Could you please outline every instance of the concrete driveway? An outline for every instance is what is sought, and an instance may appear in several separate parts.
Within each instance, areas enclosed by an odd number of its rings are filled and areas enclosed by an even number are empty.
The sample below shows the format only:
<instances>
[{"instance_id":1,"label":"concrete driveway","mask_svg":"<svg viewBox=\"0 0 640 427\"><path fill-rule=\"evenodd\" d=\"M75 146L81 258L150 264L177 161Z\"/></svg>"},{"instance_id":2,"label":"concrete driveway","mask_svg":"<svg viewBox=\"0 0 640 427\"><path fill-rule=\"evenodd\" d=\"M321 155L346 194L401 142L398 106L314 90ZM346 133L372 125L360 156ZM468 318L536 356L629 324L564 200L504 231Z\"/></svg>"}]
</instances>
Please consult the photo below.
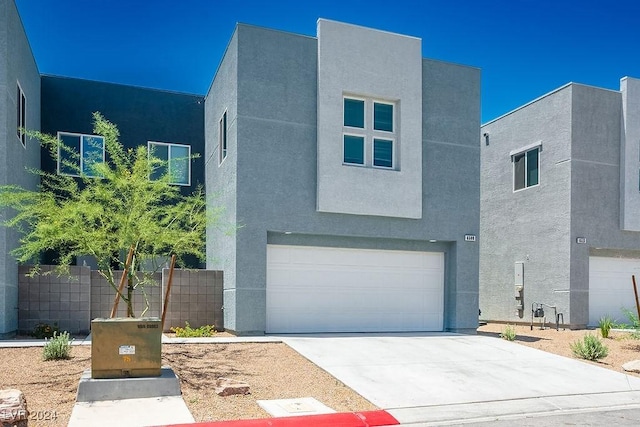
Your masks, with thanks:
<instances>
[{"instance_id":1,"label":"concrete driveway","mask_svg":"<svg viewBox=\"0 0 640 427\"><path fill-rule=\"evenodd\" d=\"M566 358L493 337L435 333L419 334L359 334L287 336L282 337L287 344L380 408L387 410L402 423L439 423L461 421L484 421L502 417L617 408L640 408L640 378L619 373L574 359Z\"/></svg>"}]
</instances>

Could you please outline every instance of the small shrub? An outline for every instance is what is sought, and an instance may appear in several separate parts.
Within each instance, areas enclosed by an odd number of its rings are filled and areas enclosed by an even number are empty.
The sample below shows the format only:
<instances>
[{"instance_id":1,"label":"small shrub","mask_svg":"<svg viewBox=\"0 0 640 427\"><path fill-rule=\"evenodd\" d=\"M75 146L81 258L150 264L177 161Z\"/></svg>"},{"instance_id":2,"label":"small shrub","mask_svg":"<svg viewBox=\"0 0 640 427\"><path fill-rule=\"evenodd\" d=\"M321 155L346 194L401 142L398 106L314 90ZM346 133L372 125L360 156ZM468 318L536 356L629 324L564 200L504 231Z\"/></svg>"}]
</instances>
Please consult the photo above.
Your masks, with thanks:
<instances>
[{"instance_id":1,"label":"small shrub","mask_svg":"<svg viewBox=\"0 0 640 427\"><path fill-rule=\"evenodd\" d=\"M606 317L602 317L599 321L599 326L598 324L601 334L602 338L606 338L605 339L609 337L610 330L612 329L614 323L612 318L608 316L604 316Z\"/></svg>"},{"instance_id":2,"label":"small shrub","mask_svg":"<svg viewBox=\"0 0 640 427\"><path fill-rule=\"evenodd\" d=\"M629 322L629 327L633 329L640 329L640 322L638 318L637 314L628 309L624 308L621 309L621 310L627 318Z\"/></svg>"},{"instance_id":3,"label":"small shrub","mask_svg":"<svg viewBox=\"0 0 640 427\"><path fill-rule=\"evenodd\" d=\"M500 337L506 340L510 341L514 341L516 337L516 332L515 328L511 325L506 325L500 335Z\"/></svg>"},{"instance_id":4,"label":"small shrub","mask_svg":"<svg viewBox=\"0 0 640 427\"><path fill-rule=\"evenodd\" d=\"M52 338L55 333L59 333L59 329L56 323L52 325L45 323L38 323L34 328L31 334L34 337L39 339L46 338Z\"/></svg>"},{"instance_id":5,"label":"small shrub","mask_svg":"<svg viewBox=\"0 0 640 427\"><path fill-rule=\"evenodd\" d=\"M608 355L608 349L596 335L586 334L583 338L583 340L576 341L570 345L572 351L575 356L586 360L595 361L602 359Z\"/></svg>"},{"instance_id":6,"label":"small shrub","mask_svg":"<svg viewBox=\"0 0 640 427\"><path fill-rule=\"evenodd\" d=\"M204 325L197 328L192 328L188 322L185 322L185 327L171 327L170 330L176 334L176 337L184 338L195 337L209 337L214 336L216 332L214 326L208 325Z\"/></svg>"},{"instance_id":7,"label":"small shrub","mask_svg":"<svg viewBox=\"0 0 640 427\"><path fill-rule=\"evenodd\" d=\"M65 332L59 333L54 331L52 339L45 339L46 343L43 350L43 358L45 361L52 360L69 359L70 357L71 344L72 340L69 339L69 333Z\"/></svg>"}]
</instances>

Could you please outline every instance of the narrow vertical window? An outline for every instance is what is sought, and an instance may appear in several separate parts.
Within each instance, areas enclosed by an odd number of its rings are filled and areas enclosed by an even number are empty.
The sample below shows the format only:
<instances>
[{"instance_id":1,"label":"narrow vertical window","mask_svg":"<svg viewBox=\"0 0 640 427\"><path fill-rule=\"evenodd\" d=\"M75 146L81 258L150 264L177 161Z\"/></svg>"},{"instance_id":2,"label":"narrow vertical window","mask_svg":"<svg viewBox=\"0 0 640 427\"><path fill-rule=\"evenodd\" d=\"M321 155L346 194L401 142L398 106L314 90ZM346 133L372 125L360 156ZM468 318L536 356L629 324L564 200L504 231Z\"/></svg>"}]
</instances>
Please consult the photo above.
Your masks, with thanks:
<instances>
[{"instance_id":1,"label":"narrow vertical window","mask_svg":"<svg viewBox=\"0 0 640 427\"><path fill-rule=\"evenodd\" d=\"M17 92L16 103L17 109L16 113L17 121L17 136L21 143L26 149L26 135L24 132L26 129L26 98L19 83L17 83Z\"/></svg>"},{"instance_id":2,"label":"narrow vertical window","mask_svg":"<svg viewBox=\"0 0 640 427\"><path fill-rule=\"evenodd\" d=\"M227 126L227 112L225 111L219 123L219 164L226 158L228 149Z\"/></svg>"},{"instance_id":3,"label":"narrow vertical window","mask_svg":"<svg viewBox=\"0 0 640 427\"><path fill-rule=\"evenodd\" d=\"M513 156L514 170L514 191L515 191L534 186L539 184L539 155L540 149L538 148L516 154Z\"/></svg>"}]
</instances>

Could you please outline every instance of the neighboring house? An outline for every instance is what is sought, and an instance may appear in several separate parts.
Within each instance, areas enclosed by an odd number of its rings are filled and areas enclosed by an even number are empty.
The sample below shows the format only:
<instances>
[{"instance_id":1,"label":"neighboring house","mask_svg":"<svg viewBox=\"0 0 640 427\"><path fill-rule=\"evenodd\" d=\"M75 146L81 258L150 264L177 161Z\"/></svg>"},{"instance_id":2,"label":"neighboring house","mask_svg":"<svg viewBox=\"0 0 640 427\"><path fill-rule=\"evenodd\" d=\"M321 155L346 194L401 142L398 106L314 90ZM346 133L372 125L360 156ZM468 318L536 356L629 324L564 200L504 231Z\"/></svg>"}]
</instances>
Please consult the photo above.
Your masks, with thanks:
<instances>
[{"instance_id":1,"label":"neighboring house","mask_svg":"<svg viewBox=\"0 0 640 427\"><path fill-rule=\"evenodd\" d=\"M479 191L480 71L476 68L423 59L421 39L320 19L316 38L238 24L207 95L205 110L206 157L206 185L209 201L226 207L226 220L241 226L233 235L212 227L208 231L208 268L224 270L224 327L237 333L428 331L476 332L478 317L478 243L474 241L479 232Z\"/></svg>"},{"instance_id":2,"label":"neighboring house","mask_svg":"<svg viewBox=\"0 0 640 427\"><path fill-rule=\"evenodd\" d=\"M121 141L127 149L142 145L152 148L156 156L168 159L170 168L176 166L180 168L175 184L180 186L183 193L190 193L199 185L204 185L204 96L185 94L77 79L40 75L15 4L12 0L0 0L0 185L10 184L35 190L39 181L38 176L26 170L41 168L46 171L75 174L57 163L37 142L17 133L20 127L58 135L62 142L81 152L82 163L91 158L104 158L102 138L93 135L92 113L98 111L119 127ZM18 244L19 237L15 230L0 227L0 338L14 334L18 327L18 265L10 253ZM193 154L200 154L199 158L190 161L185 158ZM190 258L191 267L200 266L198 261ZM45 263L52 260L45 254L41 261ZM78 261L92 265L91 258ZM91 169L81 163L82 170L87 172Z\"/></svg>"},{"instance_id":3,"label":"neighboring house","mask_svg":"<svg viewBox=\"0 0 640 427\"><path fill-rule=\"evenodd\" d=\"M640 281L640 79L622 78L620 92L572 83L562 87L482 126L480 266L480 306L484 320L509 322L531 322L531 308L540 303L556 306L565 324L577 328L596 324L603 315L626 321L620 308L635 309L632 274ZM552 311L543 306L548 321L555 322Z\"/></svg>"},{"instance_id":4,"label":"neighboring house","mask_svg":"<svg viewBox=\"0 0 640 427\"><path fill-rule=\"evenodd\" d=\"M17 185L24 188L35 189L39 181L36 176L28 172L26 168L38 168L40 163L40 147L38 143L17 132L20 127L39 130L40 126L40 75L14 2L3 0L0 3L0 185ZM0 338L10 334L17 329L18 315L18 267L15 260L9 253L17 246L19 237L15 231L0 226Z\"/></svg>"},{"instance_id":5,"label":"neighboring house","mask_svg":"<svg viewBox=\"0 0 640 427\"><path fill-rule=\"evenodd\" d=\"M62 141L75 149L93 146L89 144L80 144L93 135L93 112L99 112L118 127L121 142L125 148L150 147L156 156L168 160L170 167L176 163L171 159L178 159L181 173L175 175L174 184L180 186L184 194L191 194L198 185L204 186L204 96L194 95L78 79L43 75L41 80L42 112L41 128L43 132L59 136ZM65 172L47 152L43 152L42 165L43 170ZM187 156L199 153L199 158L187 161ZM83 160L88 158L90 153L83 152Z\"/></svg>"}]
</instances>

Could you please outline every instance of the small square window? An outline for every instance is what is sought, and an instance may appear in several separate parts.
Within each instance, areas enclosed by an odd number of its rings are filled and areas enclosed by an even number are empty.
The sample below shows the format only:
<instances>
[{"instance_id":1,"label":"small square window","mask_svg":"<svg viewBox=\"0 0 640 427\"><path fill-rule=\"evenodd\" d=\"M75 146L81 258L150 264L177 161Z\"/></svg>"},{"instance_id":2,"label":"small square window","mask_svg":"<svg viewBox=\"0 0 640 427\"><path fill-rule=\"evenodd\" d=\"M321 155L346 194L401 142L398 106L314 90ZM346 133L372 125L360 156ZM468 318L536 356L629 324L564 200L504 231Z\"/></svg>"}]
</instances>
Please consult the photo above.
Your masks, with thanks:
<instances>
[{"instance_id":1,"label":"small square window","mask_svg":"<svg viewBox=\"0 0 640 427\"><path fill-rule=\"evenodd\" d=\"M364 108L365 102L362 100L352 99L348 98L344 98L344 126L354 127L359 128L364 128Z\"/></svg>"},{"instance_id":2,"label":"small square window","mask_svg":"<svg viewBox=\"0 0 640 427\"><path fill-rule=\"evenodd\" d=\"M344 149L343 162L350 164L355 164L364 165L364 137L348 135L344 135Z\"/></svg>"},{"instance_id":3,"label":"small square window","mask_svg":"<svg viewBox=\"0 0 640 427\"><path fill-rule=\"evenodd\" d=\"M518 190L534 186L539 184L539 147L513 156L514 168L514 190Z\"/></svg>"},{"instance_id":4,"label":"small square window","mask_svg":"<svg viewBox=\"0 0 640 427\"><path fill-rule=\"evenodd\" d=\"M186 145L178 144L154 142L149 142L148 147L149 155L161 161L161 164L155 164L150 176L151 180L161 179L165 175L169 174L169 180L170 184L190 186L190 171L191 161L190 146Z\"/></svg>"},{"instance_id":5,"label":"small square window","mask_svg":"<svg viewBox=\"0 0 640 427\"><path fill-rule=\"evenodd\" d=\"M58 139L59 143L58 152L58 174L77 176L98 177L102 175L96 170L95 166L104 162L105 156L104 138L100 136L58 132Z\"/></svg>"},{"instance_id":6,"label":"small square window","mask_svg":"<svg viewBox=\"0 0 640 427\"><path fill-rule=\"evenodd\" d=\"M393 132L393 105L391 104L382 103L374 102L374 130L377 130L389 132Z\"/></svg>"},{"instance_id":7,"label":"small square window","mask_svg":"<svg viewBox=\"0 0 640 427\"><path fill-rule=\"evenodd\" d=\"M390 140L378 139L377 138L373 140L373 165L377 167L392 168L393 166L393 141Z\"/></svg>"}]
</instances>

